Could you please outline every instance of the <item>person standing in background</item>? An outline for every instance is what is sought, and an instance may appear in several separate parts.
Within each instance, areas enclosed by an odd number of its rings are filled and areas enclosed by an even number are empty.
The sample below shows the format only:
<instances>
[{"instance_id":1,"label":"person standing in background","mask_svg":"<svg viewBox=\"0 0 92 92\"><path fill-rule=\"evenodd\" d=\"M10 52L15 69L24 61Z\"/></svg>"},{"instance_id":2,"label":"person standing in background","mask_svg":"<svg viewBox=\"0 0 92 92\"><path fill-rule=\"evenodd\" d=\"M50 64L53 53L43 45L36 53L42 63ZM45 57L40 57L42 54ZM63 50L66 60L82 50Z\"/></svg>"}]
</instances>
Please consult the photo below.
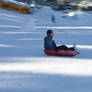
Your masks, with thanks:
<instances>
[{"instance_id":1,"label":"person standing in background","mask_svg":"<svg viewBox=\"0 0 92 92\"><path fill-rule=\"evenodd\" d=\"M54 14L53 16L52 14L51 19L52 23L56 23L55 18Z\"/></svg>"}]
</instances>

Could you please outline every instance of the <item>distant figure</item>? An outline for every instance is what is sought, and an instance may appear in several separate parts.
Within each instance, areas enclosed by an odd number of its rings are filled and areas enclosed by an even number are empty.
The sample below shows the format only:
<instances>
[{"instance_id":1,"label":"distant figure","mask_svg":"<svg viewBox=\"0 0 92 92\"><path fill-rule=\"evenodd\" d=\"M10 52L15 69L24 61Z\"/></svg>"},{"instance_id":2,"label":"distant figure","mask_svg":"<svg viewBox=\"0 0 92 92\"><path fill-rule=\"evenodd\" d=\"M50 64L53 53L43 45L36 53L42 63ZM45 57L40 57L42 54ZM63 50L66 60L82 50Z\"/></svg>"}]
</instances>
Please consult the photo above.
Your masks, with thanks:
<instances>
[{"instance_id":1,"label":"distant figure","mask_svg":"<svg viewBox=\"0 0 92 92\"><path fill-rule=\"evenodd\" d=\"M54 34L52 30L48 30L47 33L47 35L44 39L44 46L45 50L57 50L55 51L64 50L75 50L73 47L69 48L66 46L65 45L57 46L54 40L53 41Z\"/></svg>"},{"instance_id":2,"label":"distant figure","mask_svg":"<svg viewBox=\"0 0 92 92\"><path fill-rule=\"evenodd\" d=\"M55 23L55 16L53 15L52 14L51 19L52 23Z\"/></svg>"}]
</instances>

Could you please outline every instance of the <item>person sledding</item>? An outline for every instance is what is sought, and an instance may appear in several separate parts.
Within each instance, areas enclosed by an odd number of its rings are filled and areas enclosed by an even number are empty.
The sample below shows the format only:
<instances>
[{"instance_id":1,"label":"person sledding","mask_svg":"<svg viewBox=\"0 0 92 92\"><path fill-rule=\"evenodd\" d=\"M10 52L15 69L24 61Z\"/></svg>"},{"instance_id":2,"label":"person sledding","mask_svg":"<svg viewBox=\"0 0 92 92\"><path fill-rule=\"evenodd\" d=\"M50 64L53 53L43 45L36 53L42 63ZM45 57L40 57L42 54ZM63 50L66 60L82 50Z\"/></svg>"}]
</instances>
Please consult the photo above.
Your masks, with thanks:
<instances>
[{"instance_id":1,"label":"person sledding","mask_svg":"<svg viewBox=\"0 0 92 92\"><path fill-rule=\"evenodd\" d=\"M54 34L52 30L48 30L47 33L47 35L44 39L44 45L45 51L44 49L45 54L49 55L58 56L63 56L68 57L66 56L71 57L78 55L79 54L81 54L77 51L76 51L74 47L76 46L70 48L65 45L57 46L54 40L53 41Z\"/></svg>"},{"instance_id":2,"label":"person sledding","mask_svg":"<svg viewBox=\"0 0 92 92\"><path fill-rule=\"evenodd\" d=\"M55 51L64 50L70 50L74 51L76 49L73 47L70 48L66 46L65 45L57 46L54 40L53 41L54 34L52 30L48 30L47 33L47 35L44 39L44 46L45 50L57 50Z\"/></svg>"}]
</instances>

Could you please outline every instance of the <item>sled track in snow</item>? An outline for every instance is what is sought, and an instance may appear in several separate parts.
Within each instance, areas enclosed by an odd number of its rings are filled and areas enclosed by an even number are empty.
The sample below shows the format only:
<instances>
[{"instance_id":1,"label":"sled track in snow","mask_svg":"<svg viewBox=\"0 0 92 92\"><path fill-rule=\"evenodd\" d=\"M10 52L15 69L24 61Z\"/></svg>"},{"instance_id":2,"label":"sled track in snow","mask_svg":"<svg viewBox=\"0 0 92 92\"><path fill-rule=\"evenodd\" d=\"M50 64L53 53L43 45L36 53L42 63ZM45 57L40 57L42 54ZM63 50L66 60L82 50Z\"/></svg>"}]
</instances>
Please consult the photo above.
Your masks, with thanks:
<instances>
[{"instance_id":1,"label":"sled track in snow","mask_svg":"<svg viewBox=\"0 0 92 92\"><path fill-rule=\"evenodd\" d=\"M22 28L22 26L16 26L4 25L0 25L0 28Z\"/></svg>"},{"instance_id":2,"label":"sled track in snow","mask_svg":"<svg viewBox=\"0 0 92 92\"><path fill-rule=\"evenodd\" d=\"M40 26L36 26L37 29L92 29L92 27L52 27Z\"/></svg>"}]
</instances>

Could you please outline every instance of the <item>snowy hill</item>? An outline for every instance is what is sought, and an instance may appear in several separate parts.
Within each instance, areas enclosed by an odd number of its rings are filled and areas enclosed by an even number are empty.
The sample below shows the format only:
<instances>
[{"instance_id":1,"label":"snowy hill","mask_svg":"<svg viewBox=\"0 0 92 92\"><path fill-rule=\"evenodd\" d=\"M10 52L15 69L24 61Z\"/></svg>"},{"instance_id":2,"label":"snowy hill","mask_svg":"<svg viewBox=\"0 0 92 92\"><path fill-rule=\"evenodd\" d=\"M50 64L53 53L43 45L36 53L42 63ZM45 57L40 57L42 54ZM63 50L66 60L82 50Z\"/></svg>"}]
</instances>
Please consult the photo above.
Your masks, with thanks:
<instances>
[{"instance_id":1,"label":"snowy hill","mask_svg":"<svg viewBox=\"0 0 92 92\"><path fill-rule=\"evenodd\" d=\"M74 12L65 13L63 13L67 11L60 12L56 12L51 9L48 7L44 7L40 9L35 9L35 10L34 14L26 15L19 14L4 10L0 10L0 62L0 92L30 92L60 92L91 92L92 88L91 89L92 82L91 84L92 76L92 26L91 28L92 20L92 12L72 11ZM78 52L79 50L81 54L77 56L72 58L58 57L48 56L44 54L43 49L44 51L43 44L43 39L45 35L45 33L47 29L53 29L55 33L55 38L54 38L57 44L66 44L70 46L75 43L77 44ZM51 18L52 15L56 16L55 17L56 23L52 23Z\"/></svg>"}]
</instances>

